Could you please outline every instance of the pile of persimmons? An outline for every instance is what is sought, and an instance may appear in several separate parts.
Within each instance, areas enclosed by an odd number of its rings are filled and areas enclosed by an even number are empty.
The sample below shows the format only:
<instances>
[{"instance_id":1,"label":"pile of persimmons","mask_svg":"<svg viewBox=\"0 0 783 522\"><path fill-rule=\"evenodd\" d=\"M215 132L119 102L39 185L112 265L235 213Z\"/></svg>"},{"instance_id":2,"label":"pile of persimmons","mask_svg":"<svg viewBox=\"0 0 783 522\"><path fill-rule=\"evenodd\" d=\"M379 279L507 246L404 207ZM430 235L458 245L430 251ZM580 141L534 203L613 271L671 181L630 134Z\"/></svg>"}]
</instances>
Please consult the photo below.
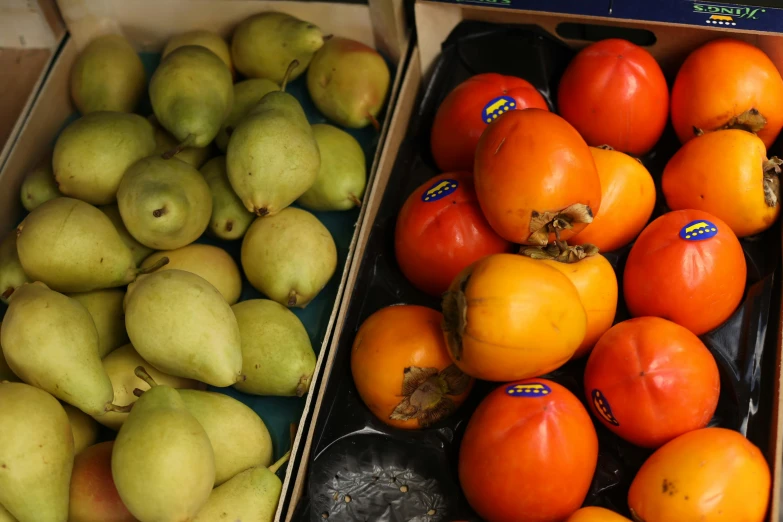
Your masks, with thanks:
<instances>
[{"instance_id":1,"label":"pile of persimmons","mask_svg":"<svg viewBox=\"0 0 783 522\"><path fill-rule=\"evenodd\" d=\"M418 289L442 299L442 311L411 305L395 305L376 311L359 327L352 350L352 374L362 400L380 420L398 429L425 429L454 412L469 395L475 379L503 383L481 402L467 425L459 452L459 482L472 508L487 522L614 522L628 519L599 507L581 508L596 470L599 444L591 415L618 436L638 446L655 450L632 481L627 501L635 520L646 522L763 521L770 494L770 472L762 452L738 432L708 425L719 403L720 381L717 363L699 336L720 327L739 307L746 287L746 261L738 238L754 236L769 228L779 216L779 160L766 154L783 127L783 79L770 58L755 46L727 37L706 43L689 54L677 72L671 92L660 66L648 51L621 39L602 40L580 51L567 67L557 88L557 115L526 79L482 73L456 86L440 105L432 128L431 149L441 173L410 194L398 217L395 232L396 258L405 277ZM650 222L656 202L656 184L640 160L658 144L669 118L682 145L664 168L661 186L668 212ZM579 357L588 357L584 377L584 404L566 388L542 376ZM622 276L622 297L633 319L614 324L619 292L616 273L601 252L613 251L633 243Z\"/></svg>"}]
</instances>

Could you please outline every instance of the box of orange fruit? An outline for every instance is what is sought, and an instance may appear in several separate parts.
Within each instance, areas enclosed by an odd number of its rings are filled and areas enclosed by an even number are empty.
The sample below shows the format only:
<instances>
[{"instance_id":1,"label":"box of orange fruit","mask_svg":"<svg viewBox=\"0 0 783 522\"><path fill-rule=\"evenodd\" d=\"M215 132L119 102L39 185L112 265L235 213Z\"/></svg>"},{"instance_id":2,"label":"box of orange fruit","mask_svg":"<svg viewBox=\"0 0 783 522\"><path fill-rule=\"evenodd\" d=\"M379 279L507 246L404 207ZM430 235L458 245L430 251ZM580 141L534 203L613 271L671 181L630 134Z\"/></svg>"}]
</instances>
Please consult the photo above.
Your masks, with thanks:
<instances>
[{"instance_id":1,"label":"box of orange fruit","mask_svg":"<svg viewBox=\"0 0 783 522\"><path fill-rule=\"evenodd\" d=\"M780 135L783 124L783 36L680 25L665 25L420 1L415 5L418 45L403 84L390 135L403 140L393 171L374 186L336 330L304 455L287 520L372 521L605 522L778 521L779 508L780 187Z\"/></svg>"}]
</instances>

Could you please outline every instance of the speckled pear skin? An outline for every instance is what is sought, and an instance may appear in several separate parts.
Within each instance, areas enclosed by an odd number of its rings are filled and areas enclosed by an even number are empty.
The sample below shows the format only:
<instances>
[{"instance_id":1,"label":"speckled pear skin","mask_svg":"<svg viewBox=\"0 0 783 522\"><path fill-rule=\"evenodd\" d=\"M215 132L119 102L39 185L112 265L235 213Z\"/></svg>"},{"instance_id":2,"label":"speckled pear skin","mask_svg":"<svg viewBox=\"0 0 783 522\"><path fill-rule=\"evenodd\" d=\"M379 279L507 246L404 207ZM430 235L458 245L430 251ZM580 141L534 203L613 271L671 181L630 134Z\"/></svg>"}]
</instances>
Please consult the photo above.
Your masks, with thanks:
<instances>
[{"instance_id":1,"label":"speckled pear skin","mask_svg":"<svg viewBox=\"0 0 783 522\"><path fill-rule=\"evenodd\" d=\"M31 282L25 273L20 263L17 251L17 234L15 230L11 230L6 236L0 244L0 301L7 304L14 291L25 283Z\"/></svg>"},{"instance_id":2,"label":"speckled pear skin","mask_svg":"<svg viewBox=\"0 0 783 522\"><path fill-rule=\"evenodd\" d=\"M62 195L58 188L54 175L52 165L51 156L27 174L22 183L20 198L24 207L28 212L33 210L46 201L53 199Z\"/></svg>"},{"instance_id":3,"label":"speckled pear skin","mask_svg":"<svg viewBox=\"0 0 783 522\"><path fill-rule=\"evenodd\" d=\"M224 153L227 149L230 136L236 126L248 113L254 107L259 103L263 96L270 92L280 90L280 85L272 81L265 78L252 78L234 84L234 102L231 112L224 122L218 134L215 139L215 143L219 149Z\"/></svg>"},{"instance_id":4,"label":"speckled pear skin","mask_svg":"<svg viewBox=\"0 0 783 522\"><path fill-rule=\"evenodd\" d=\"M193 522L212 522L222 520L257 522L272 522L275 516L282 488L282 483L275 473L268 468L262 466L258 466L242 472L220 486L214 489L206 503L195 518Z\"/></svg>"},{"instance_id":5,"label":"speckled pear skin","mask_svg":"<svg viewBox=\"0 0 783 522\"><path fill-rule=\"evenodd\" d=\"M212 214L209 226L210 233L219 238L226 240L234 240L242 238L255 217L252 213L248 211L232 187L228 178L226 167L226 156L219 156L208 161L200 170L208 184L212 195Z\"/></svg>"}]
</instances>

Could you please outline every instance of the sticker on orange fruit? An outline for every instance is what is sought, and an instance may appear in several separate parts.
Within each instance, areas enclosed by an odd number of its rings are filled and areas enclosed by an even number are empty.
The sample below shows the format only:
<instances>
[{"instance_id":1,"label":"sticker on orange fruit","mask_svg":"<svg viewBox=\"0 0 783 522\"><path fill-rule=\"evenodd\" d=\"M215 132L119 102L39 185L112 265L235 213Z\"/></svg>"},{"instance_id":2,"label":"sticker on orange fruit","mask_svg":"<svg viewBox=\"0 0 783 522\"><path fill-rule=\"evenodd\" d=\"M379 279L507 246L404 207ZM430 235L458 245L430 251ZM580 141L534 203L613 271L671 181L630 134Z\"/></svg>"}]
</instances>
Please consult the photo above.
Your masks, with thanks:
<instances>
[{"instance_id":1,"label":"sticker on orange fruit","mask_svg":"<svg viewBox=\"0 0 783 522\"><path fill-rule=\"evenodd\" d=\"M628 495L628 505L636 520L647 522L760 522L765 521L770 494L771 475L769 467L761 451L737 431L715 427L691 431L676 438L655 451L640 468L631 485Z\"/></svg>"},{"instance_id":2,"label":"sticker on orange fruit","mask_svg":"<svg viewBox=\"0 0 783 522\"><path fill-rule=\"evenodd\" d=\"M716 410L720 393L720 376L716 361L704 343L689 330L670 321L656 317L640 317L618 323L602 336L591 353L584 372L584 387L591 411L609 430L635 445L648 448L656 448L684 433L707 426Z\"/></svg>"},{"instance_id":3,"label":"sticker on orange fruit","mask_svg":"<svg viewBox=\"0 0 783 522\"><path fill-rule=\"evenodd\" d=\"M457 368L450 359L441 331L442 316L440 312L426 307L414 305L394 305L377 310L362 323L355 337L351 353L351 372L359 395L364 403L379 420L391 426L406 429L425 428L446 418L464 402L474 381Z\"/></svg>"},{"instance_id":4,"label":"sticker on orange fruit","mask_svg":"<svg viewBox=\"0 0 783 522\"><path fill-rule=\"evenodd\" d=\"M590 487L598 460L598 439L589 415L577 397L561 385L544 378L514 382L497 388L481 402L468 422L459 450L458 471L460 484L471 507L487 522L562 521L582 505ZM509 389L535 390L547 389L550 393L521 398L516 394L508 394Z\"/></svg>"},{"instance_id":5,"label":"sticker on orange fruit","mask_svg":"<svg viewBox=\"0 0 783 522\"><path fill-rule=\"evenodd\" d=\"M631 522L629 519L605 508L593 506L582 508L573 513L565 522Z\"/></svg>"},{"instance_id":6,"label":"sticker on orange fruit","mask_svg":"<svg viewBox=\"0 0 783 522\"><path fill-rule=\"evenodd\" d=\"M543 397L551 393L551 388L542 382L531 382L533 383L517 384L511 384L506 387L506 394L513 397L528 398L532 397L537 398Z\"/></svg>"}]
</instances>

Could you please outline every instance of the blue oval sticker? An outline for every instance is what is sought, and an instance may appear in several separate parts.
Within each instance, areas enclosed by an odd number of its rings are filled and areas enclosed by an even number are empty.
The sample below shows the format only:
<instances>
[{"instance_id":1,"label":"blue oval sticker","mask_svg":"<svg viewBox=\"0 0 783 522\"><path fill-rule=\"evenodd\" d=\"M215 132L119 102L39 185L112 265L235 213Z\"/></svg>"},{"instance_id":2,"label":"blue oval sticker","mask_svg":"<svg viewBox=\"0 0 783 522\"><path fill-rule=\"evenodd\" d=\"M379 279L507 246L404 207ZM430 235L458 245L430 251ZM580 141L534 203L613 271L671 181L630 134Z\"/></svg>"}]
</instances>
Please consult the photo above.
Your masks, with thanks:
<instances>
[{"instance_id":1,"label":"blue oval sticker","mask_svg":"<svg viewBox=\"0 0 783 522\"><path fill-rule=\"evenodd\" d=\"M457 189L459 185L458 181L451 179L444 179L436 182L428 189L423 193L421 199L425 202L429 202L436 201L443 198L452 193Z\"/></svg>"},{"instance_id":2,"label":"blue oval sticker","mask_svg":"<svg viewBox=\"0 0 783 522\"><path fill-rule=\"evenodd\" d=\"M594 389L591 394L592 401L596 412L608 423L615 426L619 426L619 422L614 416L611 408L607 400L600 390Z\"/></svg>"},{"instance_id":3,"label":"blue oval sticker","mask_svg":"<svg viewBox=\"0 0 783 522\"><path fill-rule=\"evenodd\" d=\"M516 102L511 96L499 96L489 101L484 107L482 114L482 118L485 123L490 123L502 114L510 110L516 109Z\"/></svg>"},{"instance_id":4,"label":"blue oval sticker","mask_svg":"<svg viewBox=\"0 0 783 522\"><path fill-rule=\"evenodd\" d=\"M540 397L548 395L552 392L550 387L542 383L529 383L525 384L514 384L506 386L506 394L515 397L529 398L530 397Z\"/></svg>"},{"instance_id":5,"label":"blue oval sticker","mask_svg":"<svg viewBox=\"0 0 783 522\"><path fill-rule=\"evenodd\" d=\"M679 234L680 238L689 241L699 241L711 238L717 235L718 229L716 225L709 221L705 220L697 220L689 223L680 230Z\"/></svg>"}]
</instances>

